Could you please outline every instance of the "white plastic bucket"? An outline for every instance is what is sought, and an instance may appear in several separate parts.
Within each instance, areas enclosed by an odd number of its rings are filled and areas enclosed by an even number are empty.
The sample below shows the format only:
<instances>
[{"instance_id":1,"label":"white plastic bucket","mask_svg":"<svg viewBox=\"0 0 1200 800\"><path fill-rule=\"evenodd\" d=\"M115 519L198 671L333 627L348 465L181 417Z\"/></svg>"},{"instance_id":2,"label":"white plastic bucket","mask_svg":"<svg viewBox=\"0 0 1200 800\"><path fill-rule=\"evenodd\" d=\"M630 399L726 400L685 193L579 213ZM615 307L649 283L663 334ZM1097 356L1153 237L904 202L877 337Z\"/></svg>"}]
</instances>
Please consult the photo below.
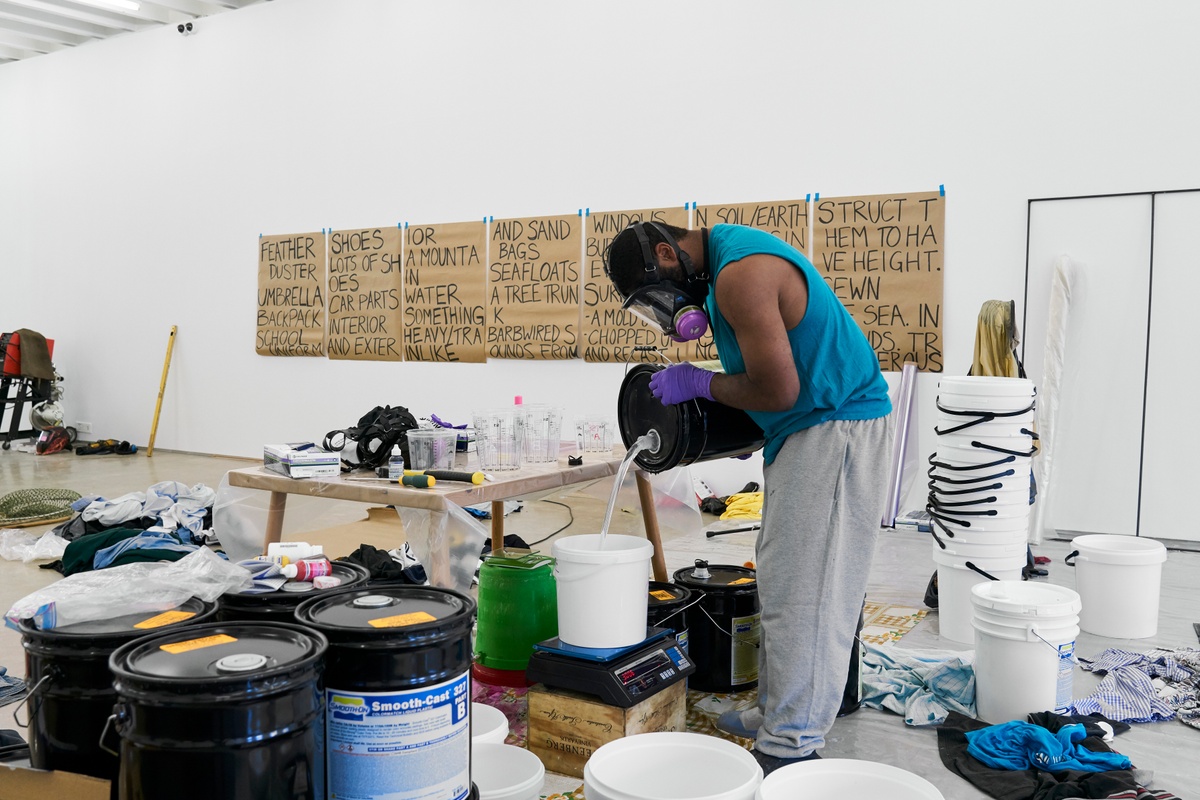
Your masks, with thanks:
<instances>
[{"instance_id":1,"label":"white plastic bucket","mask_svg":"<svg viewBox=\"0 0 1200 800\"><path fill-rule=\"evenodd\" d=\"M1010 517L978 517L956 516L951 512L938 512L942 518L937 521L957 536L960 532L973 533L1023 532L1027 535L1029 524L1029 514ZM934 530L940 532L940 527L935 526ZM970 524L957 524L960 522Z\"/></svg>"},{"instance_id":2,"label":"white plastic bucket","mask_svg":"<svg viewBox=\"0 0 1200 800\"><path fill-rule=\"evenodd\" d=\"M1076 569L1076 587L1083 605L1079 618L1079 627L1086 632L1110 638L1137 639L1156 636L1158 625L1162 564L1167 558L1166 546L1155 540L1125 535L1091 534L1074 537L1071 547L1079 553L1073 558Z\"/></svg>"},{"instance_id":3,"label":"white plastic bucket","mask_svg":"<svg viewBox=\"0 0 1200 800\"><path fill-rule=\"evenodd\" d=\"M1027 541L1014 539L1007 542L986 542L974 541L962 536L956 536L953 538L941 537L947 547L941 549L935 540L933 544L933 553L949 557L957 557L977 563L975 559L1026 559ZM940 588L939 590L939 608L940 606Z\"/></svg>"},{"instance_id":4,"label":"white plastic bucket","mask_svg":"<svg viewBox=\"0 0 1200 800\"><path fill-rule=\"evenodd\" d=\"M990 435L1001 435L1015 432L1020 427L1030 428L1036 421L1036 409L1029 403L1014 411L998 411L994 409L953 409L943 404L944 410L938 409L936 420L937 431L947 431L969 423L975 423L965 429L961 432L972 431L986 432ZM1004 415L987 418L989 413Z\"/></svg>"},{"instance_id":5,"label":"white plastic bucket","mask_svg":"<svg viewBox=\"0 0 1200 800\"><path fill-rule=\"evenodd\" d=\"M756 791L763 779L763 771L749 751L731 742L703 734L680 732L657 732L633 735L604 744L594 752L584 766L584 792L588 800L748 800L754 800Z\"/></svg>"},{"instance_id":6,"label":"white plastic bucket","mask_svg":"<svg viewBox=\"0 0 1200 800\"><path fill-rule=\"evenodd\" d=\"M1014 530L989 532L978 530L974 528L965 529L948 526L954 536L949 536L940 528L935 529L935 533L949 548L954 549L952 545L956 543L972 545L1011 545L1019 542L1024 549L1028 541L1027 530L1023 528Z\"/></svg>"},{"instance_id":7,"label":"white plastic bucket","mask_svg":"<svg viewBox=\"0 0 1200 800\"><path fill-rule=\"evenodd\" d=\"M927 780L903 769L885 764L853 759L820 759L788 765L776 770L764 779L755 795L756 800L805 800L809 798L867 798L883 800L945 800L939 790Z\"/></svg>"},{"instance_id":8,"label":"white plastic bucket","mask_svg":"<svg viewBox=\"0 0 1200 800\"><path fill-rule=\"evenodd\" d=\"M940 637L967 644L975 640L972 625L971 590L976 584L991 582L987 577L966 566L967 561L1001 581L1018 580L1027 560L1024 550L1018 555L1009 555L1001 558L967 557L943 554L934 544L933 560L937 565L938 587L938 612Z\"/></svg>"},{"instance_id":9,"label":"white plastic bucket","mask_svg":"<svg viewBox=\"0 0 1200 800\"><path fill-rule=\"evenodd\" d=\"M544 783L545 769L540 759L525 748L503 744L473 744L471 777L479 791L479 800L538 800Z\"/></svg>"},{"instance_id":10,"label":"white plastic bucket","mask_svg":"<svg viewBox=\"0 0 1200 800\"><path fill-rule=\"evenodd\" d=\"M1024 720L1029 713L1045 711L1064 712L1071 705L1075 641L1079 631L1078 623L1081 601L1078 593L1062 586L1007 580L982 583L973 587L971 597L976 658L975 668L977 717L987 722L997 724L1013 720Z\"/></svg>"},{"instance_id":11,"label":"white plastic bucket","mask_svg":"<svg viewBox=\"0 0 1200 800\"><path fill-rule=\"evenodd\" d=\"M649 541L639 537L609 534L584 534L557 539L552 546L558 608L558 633L563 643L579 647L612 648L629 646L646 640L648 595L646 590L653 548Z\"/></svg>"},{"instance_id":12,"label":"white plastic bucket","mask_svg":"<svg viewBox=\"0 0 1200 800\"><path fill-rule=\"evenodd\" d=\"M472 744L476 746L483 744L503 744L509 732L509 725L507 717L500 710L482 703L472 702L470 723Z\"/></svg>"},{"instance_id":13,"label":"white plastic bucket","mask_svg":"<svg viewBox=\"0 0 1200 800\"><path fill-rule=\"evenodd\" d=\"M939 380L937 402L943 407L954 410L1015 411L1023 410L1033 404L1036 392L1033 382L1027 379L986 376L949 376Z\"/></svg>"},{"instance_id":14,"label":"white plastic bucket","mask_svg":"<svg viewBox=\"0 0 1200 800\"><path fill-rule=\"evenodd\" d=\"M976 491L966 491L970 487L949 486L935 481L930 494L940 503L975 503L980 509L995 506L1029 506L1029 483L1026 478L1022 485L1005 488L1002 482L994 481L983 484L985 486L995 486L999 484L1001 488Z\"/></svg>"}]
</instances>

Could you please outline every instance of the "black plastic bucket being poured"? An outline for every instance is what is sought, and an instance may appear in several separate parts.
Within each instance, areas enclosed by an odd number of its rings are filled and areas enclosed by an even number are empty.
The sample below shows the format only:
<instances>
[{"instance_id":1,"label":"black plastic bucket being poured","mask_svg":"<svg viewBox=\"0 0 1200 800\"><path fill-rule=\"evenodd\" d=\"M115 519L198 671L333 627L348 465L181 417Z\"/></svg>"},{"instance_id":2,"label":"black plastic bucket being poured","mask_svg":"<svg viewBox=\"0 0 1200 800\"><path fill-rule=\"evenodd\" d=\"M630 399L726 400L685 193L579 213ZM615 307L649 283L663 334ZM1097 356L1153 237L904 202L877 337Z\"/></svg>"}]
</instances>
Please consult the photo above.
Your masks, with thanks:
<instances>
[{"instance_id":1,"label":"black plastic bucket being poured","mask_svg":"<svg viewBox=\"0 0 1200 800\"><path fill-rule=\"evenodd\" d=\"M37 769L73 772L112 781L112 797L117 797L118 758L99 743L117 698L108 659L121 645L147 635L193 626L211 620L217 606L192 597L178 607L162 612L150 612L79 623L49 630L38 630L29 620L19 623L26 656L26 676L30 692L23 704L27 707L31 766Z\"/></svg>"},{"instance_id":2,"label":"black plastic bucket being poured","mask_svg":"<svg viewBox=\"0 0 1200 800\"><path fill-rule=\"evenodd\" d=\"M320 740L322 709L320 678L327 642L321 634L298 626L275 623L216 623L139 639L120 647L110 659L118 700L113 719L120 738L120 797L124 800L212 800L219 797L228 800L324 800Z\"/></svg>"},{"instance_id":3,"label":"black plastic bucket being poured","mask_svg":"<svg viewBox=\"0 0 1200 800\"><path fill-rule=\"evenodd\" d=\"M708 460L749 454L761 448L765 442L763 431L745 411L701 398L666 407L650 392L649 383L655 373L664 368L660 365L641 364L631 368L624 377L618 401L618 421L623 443L627 449L643 435L652 432L657 433L660 443L657 449L640 451L634 460L646 472L655 473Z\"/></svg>"},{"instance_id":4,"label":"black plastic bucket being poured","mask_svg":"<svg viewBox=\"0 0 1200 800\"><path fill-rule=\"evenodd\" d=\"M470 636L476 608L474 600L457 592L440 588L395 586L339 590L308 600L296 610L297 622L325 633L331 643L326 658L325 690L326 710L325 742L329 798L419 797L423 800L463 800L476 794L470 779L470 673L472 654Z\"/></svg>"}]
</instances>

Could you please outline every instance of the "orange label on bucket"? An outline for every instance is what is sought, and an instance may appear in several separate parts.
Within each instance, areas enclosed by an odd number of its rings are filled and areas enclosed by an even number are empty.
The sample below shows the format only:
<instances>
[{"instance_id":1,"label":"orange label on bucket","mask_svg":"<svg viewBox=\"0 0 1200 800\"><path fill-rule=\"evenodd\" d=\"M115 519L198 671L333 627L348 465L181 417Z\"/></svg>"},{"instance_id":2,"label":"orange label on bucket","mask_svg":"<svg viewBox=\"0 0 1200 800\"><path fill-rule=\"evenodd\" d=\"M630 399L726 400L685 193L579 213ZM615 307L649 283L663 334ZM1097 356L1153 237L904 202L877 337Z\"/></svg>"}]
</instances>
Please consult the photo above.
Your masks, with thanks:
<instances>
[{"instance_id":1,"label":"orange label on bucket","mask_svg":"<svg viewBox=\"0 0 1200 800\"><path fill-rule=\"evenodd\" d=\"M159 648L173 654L179 654L222 644L237 642L236 638L223 634L211 636L163 645Z\"/></svg>"},{"instance_id":2,"label":"orange label on bucket","mask_svg":"<svg viewBox=\"0 0 1200 800\"><path fill-rule=\"evenodd\" d=\"M738 585L752 583L756 580L753 578L745 577L730 582L728 585Z\"/></svg>"},{"instance_id":3,"label":"orange label on bucket","mask_svg":"<svg viewBox=\"0 0 1200 800\"><path fill-rule=\"evenodd\" d=\"M424 622L436 621L436 617L426 612L421 611L369 620L370 625L377 628L403 627Z\"/></svg>"},{"instance_id":4,"label":"orange label on bucket","mask_svg":"<svg viewBox=\"0 0 1200 800\"><path fill-rule=\"evenodd\" d=\"M651 597L653 597L659 600L668 601L676 598L673 594L665 590L654 590L649 593Z\"/></svg>"},{"instance_id":5,"label":"orange label on bucket","mask_svg":"<svg viewBox=\"0 0 1200 800\"><path fill-rule=\"evenodd\" d=\"M168 611L147 619L132 626L138 629L147 629L154 628L176 623L194 617L197 612L185 611Z\"/></svg>"}]
</instances>

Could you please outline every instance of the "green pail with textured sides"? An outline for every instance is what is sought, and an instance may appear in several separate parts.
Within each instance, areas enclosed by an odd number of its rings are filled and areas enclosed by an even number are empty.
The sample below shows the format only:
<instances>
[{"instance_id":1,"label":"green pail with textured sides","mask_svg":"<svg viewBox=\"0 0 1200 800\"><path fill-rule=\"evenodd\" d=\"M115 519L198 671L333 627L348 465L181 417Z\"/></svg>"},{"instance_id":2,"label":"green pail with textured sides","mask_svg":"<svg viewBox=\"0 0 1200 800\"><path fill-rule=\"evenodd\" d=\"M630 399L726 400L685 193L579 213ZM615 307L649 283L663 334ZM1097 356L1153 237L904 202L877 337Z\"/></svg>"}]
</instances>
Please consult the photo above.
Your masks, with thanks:
<instances>
[{"instance_id":1,"label":"green pail with textured sides","mask_svg":"<svg viewBox=\"0 0 1200 800\"><path fill-rule=\"evenodd\" d=\"M485 558L480 569L478 592L478 611L474 653L475 677L483 682L525 686L524 673L535 644L558 636L557 597L552 558L536 553L517 556L496 555Z\"/></svg>"}]
</instances>

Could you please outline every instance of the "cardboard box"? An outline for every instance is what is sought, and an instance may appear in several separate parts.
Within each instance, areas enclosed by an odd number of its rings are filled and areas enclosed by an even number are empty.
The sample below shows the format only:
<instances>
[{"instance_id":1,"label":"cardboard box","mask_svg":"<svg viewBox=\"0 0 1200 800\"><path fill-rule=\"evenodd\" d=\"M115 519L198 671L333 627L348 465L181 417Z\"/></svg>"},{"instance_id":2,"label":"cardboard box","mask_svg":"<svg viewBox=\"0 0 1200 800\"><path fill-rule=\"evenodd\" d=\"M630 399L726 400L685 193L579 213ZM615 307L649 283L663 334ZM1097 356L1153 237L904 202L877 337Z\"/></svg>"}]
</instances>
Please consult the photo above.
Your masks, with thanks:
<instances>
[{"instance_id":1,"label":"cardboard box","mask_svg":"<svg viewBox=\"0 0 1200 800\"><path fill-rule=\"evenodd\" d=\"M312 442L297 442L295 443L273 444L264 445L264 467L292 478L335 477L341 474L339 454L329 452L316 447Z\"/></svg>"},{"instance_id":2,"label":"cardboard box","mask_svg":"<svg viewBox=\"0 0 1200 800\"><path fill-rule=\"evenodd\" d=\"M600 746L628 735L664 731L684 731L686 727L686 681L681 680L628 709L608 705L591 696L538 684L530 688L527 695L529 706L527 747L541 760L547 771L582 778L585 763Z\"/></svg>"},{"instance_id":3,"label":"cardboard box","mask_svg":"<svg viewBox=\"0 0 1200 800\"><path fill-rule=\"evenodd\" d=\"M111 792L109 781L97 778L60 771L44 771L9 765L0 765L0 800L51 800L55 798L70 798L74 800L109 800Z\"/></svg>"}]
</instances>

